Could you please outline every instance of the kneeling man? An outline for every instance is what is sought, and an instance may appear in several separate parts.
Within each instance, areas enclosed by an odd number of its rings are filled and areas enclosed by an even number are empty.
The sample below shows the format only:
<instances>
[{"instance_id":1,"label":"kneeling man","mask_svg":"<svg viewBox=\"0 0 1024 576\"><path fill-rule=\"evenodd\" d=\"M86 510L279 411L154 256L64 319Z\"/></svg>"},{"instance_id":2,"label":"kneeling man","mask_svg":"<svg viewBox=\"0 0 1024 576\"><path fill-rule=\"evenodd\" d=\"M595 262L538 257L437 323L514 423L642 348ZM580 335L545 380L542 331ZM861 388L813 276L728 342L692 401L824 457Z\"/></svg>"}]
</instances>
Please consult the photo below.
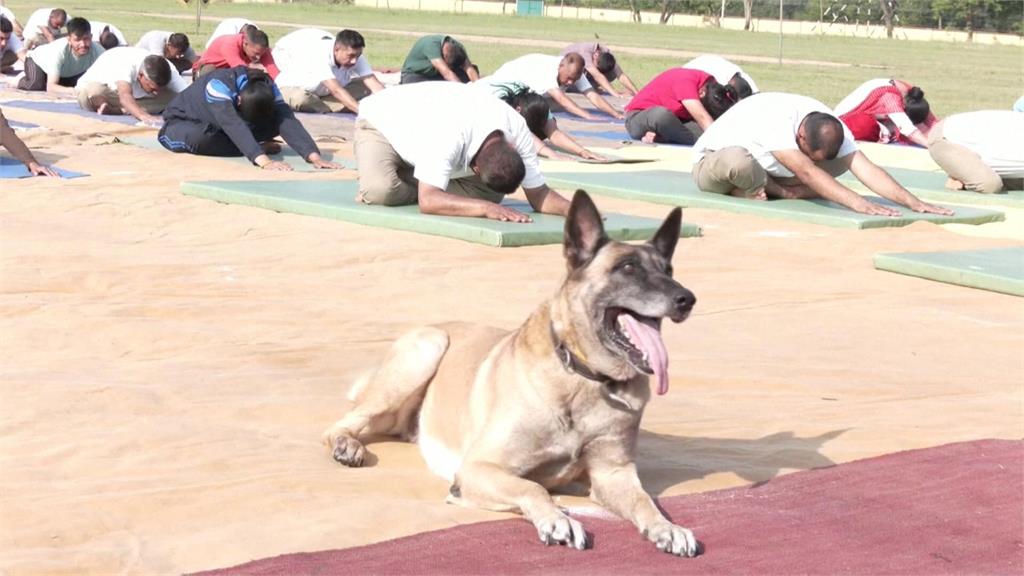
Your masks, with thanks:
<instances>
[{"instance_id":1,"label":"kneeling man","mask_svg":"<svg viewBox=\"0 0 1024 576\"><path fill-rule=\"evenodd\" d=\"M194 83L172 100L163 114L164 124L159 133L158 140L165 148L174 152L209 156L230 157L244 156L261 169L283 171L293 170L287 163L271 159L268 155L280 152L280 146L273 141L279 134L298 155L317 168L338 169L338 165L324 160L312 138L284 102L277 87L265 72L242 66L213 70Z\"/></svg>"},{"instance_id":2,"label":"kneeling man","mask_svg":"<svg viewBox=\"0 0 1024 576\"><path fill-rule=\"evenodd\" d=\"M363 54L365 40L359 32L346 29L334 36L321 29L307 28L294 31L281 38L274 47L275 59L281 71L276 81L286 102L293 110L301 112L326 113L346 111L359 112L358 101L370 94L382 90L383 86L376 78L368 61Z\"/></svg>"},{"instance_id":3,"label":"kneeling man","mask_svg":"<svg viewBox=\"0 0 1024 576\"><path fill-rule=\"evenodd\" d=\"M849 170L874 193L918 212L952 215L952 210L922 202L859 151L849 130L819 101L800 95L780 93L760 93L741 100L707 129L694 145L693 178L701 190L762 200L769 198L807 199L823 197L860 213L899 217L899 211L868 200L837 181L836 177Z\"/></svg>"},{"instance_id":4,"label":"kneeling man","mask_svg":"<svg viewBox=\"0 0 1024 576\"><path fill-rule=\"evenodd\" d=\"M146 49L131 47L120 47L105 51L79 80L75 89L78 102L83 109L109 115L131 115L143 122L154 124L160 123L159 115L173 98L188 86L176 70L163 56L151 54Z\"/></svg>"},{"instance_id":5,"label":"kneeling man","mask_svg":"<svg viewBox=\"0 0 1024 576\"><path fill-rule=\"evenodd\" d=\"M481 217L512 222L531 222L528 215L499 205L504 196L513 193L521 184L532 207L540 213L567 215L569 201L546 185L540 172L531 134L524 119L517 112L500 100L465 85L447 82L425 82L411 85L392 87L363 100L355 128L354 146L359 172L359 199L365 203L391 206L417 204L423 214ZM426 102L432 103L430 114L424 114L422 106Z\"/></svg>"}]
</instances>

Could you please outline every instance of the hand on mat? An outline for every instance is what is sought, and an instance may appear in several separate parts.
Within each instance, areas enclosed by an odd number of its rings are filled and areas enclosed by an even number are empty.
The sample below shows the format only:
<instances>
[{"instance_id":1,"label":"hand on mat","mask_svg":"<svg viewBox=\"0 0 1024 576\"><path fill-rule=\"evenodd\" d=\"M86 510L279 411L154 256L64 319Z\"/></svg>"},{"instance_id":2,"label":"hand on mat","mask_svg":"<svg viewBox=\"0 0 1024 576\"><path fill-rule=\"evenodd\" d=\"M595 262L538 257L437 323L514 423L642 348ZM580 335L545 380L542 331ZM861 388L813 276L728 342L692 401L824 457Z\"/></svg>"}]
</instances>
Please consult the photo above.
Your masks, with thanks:
<instances>
[{"instance_id":1,"label":"hand on mat","mask_svg":"<svg viewBox=\"0 0 1024 576\"><path fill-rule=\"evenodd\" d=\"M580 157L584 159L597 161L602 162L608 162L611 160L604 156L595 153L589 150L584 148L579 154Z\"/></svg>"},{"instance_id":2,"label":"hand on mat","mask_svg":"<svg viewBox=\"0 0 1024 576\"><path fill-rule=\"evenodd\" d=\"M34 175L38 176L59 177L58 173L49 167L41 165L36 162L31 162L27 164L28 171Z\"/></svg>"},{"instance_id":3,"label":"hand on mat","mask_svg":"<svg viewBox=\"0 0 1024 576\"><path fill-rule=\"evenodd\" d=\"M490 204L485 214L486 218L508 222L525 223L529 223L533 221L528 215L513 209L502 206L498 204Z\"/></svg>"},{"instance_id":4,"label":"hand on mat","mask_svg":"<svg viewBox=\"0 0 1024 576\"><path fill-rule=\"evenodd\" d=\"M918 203L911 205L911 209L916 212L923 213L929 213L950 216L954 215L954 211L951 209L923 202L918 202Z\"/></svg>"},{"instance_id":5,"label":"hand on mat","mask_svg":"<svg viewBox=\"0 0 1024 576\"><path fill-rule=\"evenodd\" d=\"M281 161L272 160L269 162L261 166L261 169L265 170L276 171L292 171L293 169L290 165L286 163Z\"/></svg>"},{"instance_id":6,"label":"hand on mat","mask_svg":"<svg viewBox=\"0 0 1024 576\"><path fill-rule=\"evenodd\" d=\"M862 205L857 206L852 208L857 212L869 215L873 215L894 217L898 217L902 215L902 212L896 209L891 208L869 201L865 200Z\"/></svg>"},{"instance_id":7,"label":"hand on mat","mask_svg":"<svg viewBox=\"0 0 1024 576\"><path fill-rule=\"evenodd\" d=\"M322 159L323 158L317 158L319 159L312 160L311 164L317 169L339 170L345 168L342 165Z\"/></svg>"}]
</instances>

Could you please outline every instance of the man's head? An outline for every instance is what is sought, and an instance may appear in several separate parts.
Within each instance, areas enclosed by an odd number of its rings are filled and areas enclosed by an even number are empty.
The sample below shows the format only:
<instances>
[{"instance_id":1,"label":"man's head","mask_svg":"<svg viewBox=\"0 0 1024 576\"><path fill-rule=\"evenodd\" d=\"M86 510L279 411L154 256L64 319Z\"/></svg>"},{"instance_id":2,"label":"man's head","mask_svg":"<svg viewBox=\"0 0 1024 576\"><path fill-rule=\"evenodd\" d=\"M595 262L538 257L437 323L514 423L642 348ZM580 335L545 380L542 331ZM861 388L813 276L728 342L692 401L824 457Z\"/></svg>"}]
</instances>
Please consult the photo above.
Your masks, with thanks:
<instances>
[{"instance_id":1,"label":"man's head","mask_svg":"<svg viewBox=\"0 0 1024 576\"><path fill-rule=\"evenodd\" d=\"M844 132L842 124L838 119L831 115L823 112L813 112L804 117L797 131L797 142L799 150L815 162L821 162L835 159L844 140Z\"/></svg>"},{"instance_id":2,"label":"man's head","mask_svg":"<svg viewBox=\"0 0 1024 576\"><path fill-rule=\"evenodd\" d=\"M51 11L48 18L48 25L50 28L57 29L64 27L68 20L66 11L62 9L58 8Z\"/></svg>"},{"instance_id":3,"label":"man's head","mask_svg":"<svg viewBox=\"0 0 1024 576\"><path fill-rule=\"evenodd\" d=\"M742 76L738 71L729 81L728 85L734 89L738 99L742 99L751 96L753 92L752 88L748 82Z\"/></svg>"},{"instance_id":4,"label":"man's head","mask_svg":"<svg viewBox=\"0 0 1024 576\"><path fill-rule=\"evenodd\" d=\"M568 86L573 84L579 80L583 73L584 69L584 63L583 59L579 54L572 52L564 56L559 65L557 75L557 81L559 86Z\"/></svg>"},{"instance_id":5,"label":"man's head","mask_svg":"<svg viewBox=\"0 0 1024 576\"><path fill-rule=\"evenodd\" d=\"M0 53L4 52L7 48L9 40L13 34L13 24L4 16L0 15Z\"/></svg>"},{"instance_id":6,"label":"man's head","mask_svg":"<svg viewBox=\"0 0 1024 576\"><path fill-rule=\"evenodd\" d=\"M334 59L337 66L344 68L350 68L354 66L359 58L362 54L365 47L365 39L359 32L352 30L346 29L339 32L336 36L333 49Z\"/></svg>"},{"instance_id":7,"label":"man's head","mask_svg":"<svg viewBox=\"0 0 1024 576\"><path fill-rule=\"evenodd\" d=\"M610 81L615 79L614 73L617 63L614 55L610 52L603 50L597 50L594 54L594 64L600 73Z\"/></svg>"},{"instance_id":8,"label":"man's head","mask_svg":"<svg viewBox=\"0 0 1024 576\"><path fill-rule=\"evenodd\" d=\"M110 30L109 26L105 26L99 35L99 43L105 50L109 50L119 46L119 40L116 35Z\"/></svg>"},{"instance_id":9,"label":"man's head","mask_svg":"<svg viewBox=\"0 0 1024 576\"><path fill-rule=\"evenodd\" d=\"M83 56L91 51L92 39L91 24L85 19L78 16L67 21L68 40L70 49L75 56Z\"/></svg>"},{"instance_id":10,"label":"man's head","mask_svg":"<svg viewBox=\"0 0 1024 576\"><path fill-rule=\"evenodd\" d=\"M913 124L919 124L927 120L930 113L930 106L928 102L924 97L924 93L922 89L918 87L912 87L904 97L904 102L905 112Z\"/></svg>"},{"instance_id":11,"label":"man's head","mask_svg":"<svg viewBox=\"0 0 1024 576\"><path fill-rule=\"evenodd\" d=\"M239 29L239 34L245 35L251 30L258 30L258 27L251 23L247 23L242 25Z\"/></svg>"},{"instance_id":12,"label":"man's head","mask_svg":"<svg viewBox=\"0 0 1024 576\"><path fill-rule=\"evenodd\" d=\"M190 47L190 42L188 36L182 33L172 33L168 38L163 50L163 54L165 58L171 61L179 60L185 57Z\"/></svg>"},{"instance_id":13,"label":"man's head","mask_svg":"<svg viewBox=\"0 0 1024 576\"><path fill-rule=\"evenodd\" d=\"M532 91L527 87L519 85L514 85L509 87L503 87L503 92L499 97L518 112L526 122L528 128L534 135L543 140L547 137L545 131L550 113L550 107L545 97Z\"/></svg>"},{"instance_id":14,"label":"man's head","mask_svg":"<svg viewBox=\"0 0 1024 576\"><path fill-rule=\"evenodd\" d=\"M729 109L738 99L732 87L719 84L713 77L709 77L706 82L702 85L698 92L699 99L701 103L712 118L717 119Z\"/></svg>"},{"instance_id":15,"label":"man's head","mask_svg":"<svg viewBox=\"0 0 1024 576\"><path fill-rule=\"evenodd\" d=\"M246 122L253 123L258 119L270 117L273 113L275 98L273 83L267 74L259 70L248 70L247 75L247 83L239 90L238 113Z\"/></svg>"},{"instance_id":16,"label":"man's head","mask_svg":"<svg viewBox=\"0 0 1024 576\"><path fill-rule=\"evenodd\" d=\"M138 81L143 90L152 95L156 94L164 87L168 85L171 79L171 70L170 65L166 59L158 55L149 55L144 59L140 70L138 74Z\"/></svg>"},{"instance_id":17,"label":"man's head","mask_svg":"<svg viewBox=\"0 0 1024 576\"><path fill-rule=\"evenodd\" d=\"M452 39L446 37L442 44L442 56L446 64L453 70L460 70L465 68L468 56L463 46Z\"/></svg>"},{"instance_id":18,"label":"man's head","mask_svg":"<svg viewBox=\"0 0 1024 576\"><path fill-rule=\"evenodd\" d=\"M269 49L269 39L264 31L251 27L243 34L242 51L249 62L259 62L263 56Z\"/></svg>"},{"instance_id":19,"label":"man's head","mask_svg":"<svg viewBox=\"0 0 1024 576\"><path fill-rule=\"evenodd\" d=\"M495 131L488 136L471 162L471 168L482 180L487 187L501 194L507 195L515 192L525 177L525 165L516 148L507 141L501 131Z\"/></svg>"}]
</instances>

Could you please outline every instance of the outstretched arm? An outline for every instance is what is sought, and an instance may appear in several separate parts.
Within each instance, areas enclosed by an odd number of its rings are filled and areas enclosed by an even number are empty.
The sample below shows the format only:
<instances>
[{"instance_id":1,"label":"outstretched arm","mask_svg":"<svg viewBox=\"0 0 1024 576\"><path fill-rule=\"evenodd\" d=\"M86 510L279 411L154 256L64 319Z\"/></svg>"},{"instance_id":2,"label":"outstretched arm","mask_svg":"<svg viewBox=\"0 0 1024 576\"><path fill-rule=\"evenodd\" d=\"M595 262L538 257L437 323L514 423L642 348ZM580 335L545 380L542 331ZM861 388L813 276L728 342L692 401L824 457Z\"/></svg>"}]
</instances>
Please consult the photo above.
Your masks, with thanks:
<instances>
[{"instance_id":1,"label":"outstretched arm","mask_svg":"<svg viewBox=\"0 0 1024 576\"><path fill-rule=\"evenodd\" d=\"M444 60L443 58L430 59L431 64L444 79L448 81L461 83L461 79L455 74Z\"/></svg>"},{"instance_id":2,"label":"outstretched arm","mask_svg":"<svg viewBox=\"0 0 1024 576\"><path fill-rule=\"evenodd\" d=\"M568 112L575 115L588 120L593 120L594 118L591 114L577 105L561 90L557 88L548 90L547 95L549 96L564 109Z\"/></svg>"},{"instance_id":3,"label":"outstretched arm","mask_svg":"<svg viewBox=\"0 0 1024 576\"><path fill-rule=\"evenodd\" d=\"M117 81L117 92L120 104L123 112L129 114L139 120L146 123L155 124L161 122L161 118L152 115L145 111L139 104L133 94L132 87L130 83L122 81Z\"/></svg>"},{"instance_id":4,"label":"outstretched arm","mask_svg":"<svg viewBox=\"0 0 1024 576\"><path fill-rule=\"evenodd\" d=\"M553 189L549 188L546 184L543 184L536 188L523 188L527 198L534 210L540 213L568 216L570 202Z\"/></svg>"},{"instance_id":5,"label":"outstretched arm","mask_svg":"<svg viewBox=\"0 0 1024 576\"><path fill-rule=\"evenodd\" d=\"M587 71L596 82L600 88L604 89L611 96L619 97L621 95L615 89L607 78L598 70L596 66L587 66Z\"/></svg>"},{"instance_id":6,"label":"outstretched arm","mask_svg":"<svg viewBox=\"0 0 1024 576\"><path fill-rule=\"evenodd\" d=\"M702 130L707 130L709 126L713 123L713 119L704 107L700 100L694 99L688 99L681 102L684 108L688 111L690 115Z\"/></svg>"},{"instance_id":7,"label":"outstretched arm","mask_svg":"<svg viewBox=\"0 0 1024 576\"><path fill-rule=\"evenodd\" d=\"M12 156L24 164L33 175L57 177L59 175L50 168L39 164L35 157L9 124L0 110L0 145L8 150Z\"/></svg>"},{"instance_id":8,"label":"outstretched arm","mask_svg":"<svg viewBox=\"0 0 1024 576\"><path fill-rule=\"evenodd\" d=\"M533 221L529 216L518 211L482 199L465 197L449 193L439 188L421 181L418 184L418 203L420 211L425 214L456 216L481 217L496 220L520 223L527 223Z\"/></svg>"},{"instance_id":9,"label":"outstretched arm","mask_svg":"<svg viewBox=\"0 0 1024 576\"><path fill-rule=\"evenodd\" d=\"M894 216L901 216L899 211L870 201L841 184L832 176L817 166L805 155L799 149L773 151L772 155L801 181L806 187L819 196L847 207L857 212L871 215Z\"/></svg>"},{"instance_id":10,"label":"outstretched arm","mask_svg":"<svg viewBox=\"0 0 1024 576\"><path fill-rule=\"evenodd\" d=\"M850 166L850 170L864 185L877 194L892 201L907 207L916 212L950 215L954 214L953 210L923 202L901 185L886 171L872 162L859 150L854 153Z\"/></svg>"},{"instance_id":11,"label":"outstretched arm","mask_svg":"<svg viewBox=\"0 0 1024 576\"><path fill-rule=\"evenodd\" d=\"M586 98L599 109L617 119L623 119L624 115L607 102L596 90L592 89L585 91Z\"/></svg>"},{"instance_id":12,"label":"outstretched arm","mask_svg":"<svg viewBox=\"0 0 1024 576\"><path fill-rule=\"evenodd\" d=\"M635 86L630 77L623 72L617 79L627 90L631 95L636 95L638 92L638 90Z\"/></svg>"}]
</instances>

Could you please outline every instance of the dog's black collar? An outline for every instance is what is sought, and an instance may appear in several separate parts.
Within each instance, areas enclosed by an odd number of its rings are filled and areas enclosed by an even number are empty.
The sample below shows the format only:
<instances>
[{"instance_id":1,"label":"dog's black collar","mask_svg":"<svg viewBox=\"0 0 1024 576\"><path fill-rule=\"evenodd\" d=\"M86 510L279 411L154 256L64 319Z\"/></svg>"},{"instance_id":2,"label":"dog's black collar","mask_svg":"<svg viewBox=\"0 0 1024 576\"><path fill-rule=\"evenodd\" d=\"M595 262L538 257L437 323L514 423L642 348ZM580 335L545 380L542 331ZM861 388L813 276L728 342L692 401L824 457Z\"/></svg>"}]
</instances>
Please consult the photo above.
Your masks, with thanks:
<instances>
[{"instance_id":1,"label":"dog's black collar","mask_svg":"<svg viewBox=\"0 0 1024 576\"><path fill-rule=\"evenodd\" d=\"M554 347L555 353L566 370L590 380L603 384L609 384L617 382L614 379L596 372L589 367L566 346L565 342L561 341L555 331L553 323L550 327L550 332Z\"/></svg>"}]
</instances>

